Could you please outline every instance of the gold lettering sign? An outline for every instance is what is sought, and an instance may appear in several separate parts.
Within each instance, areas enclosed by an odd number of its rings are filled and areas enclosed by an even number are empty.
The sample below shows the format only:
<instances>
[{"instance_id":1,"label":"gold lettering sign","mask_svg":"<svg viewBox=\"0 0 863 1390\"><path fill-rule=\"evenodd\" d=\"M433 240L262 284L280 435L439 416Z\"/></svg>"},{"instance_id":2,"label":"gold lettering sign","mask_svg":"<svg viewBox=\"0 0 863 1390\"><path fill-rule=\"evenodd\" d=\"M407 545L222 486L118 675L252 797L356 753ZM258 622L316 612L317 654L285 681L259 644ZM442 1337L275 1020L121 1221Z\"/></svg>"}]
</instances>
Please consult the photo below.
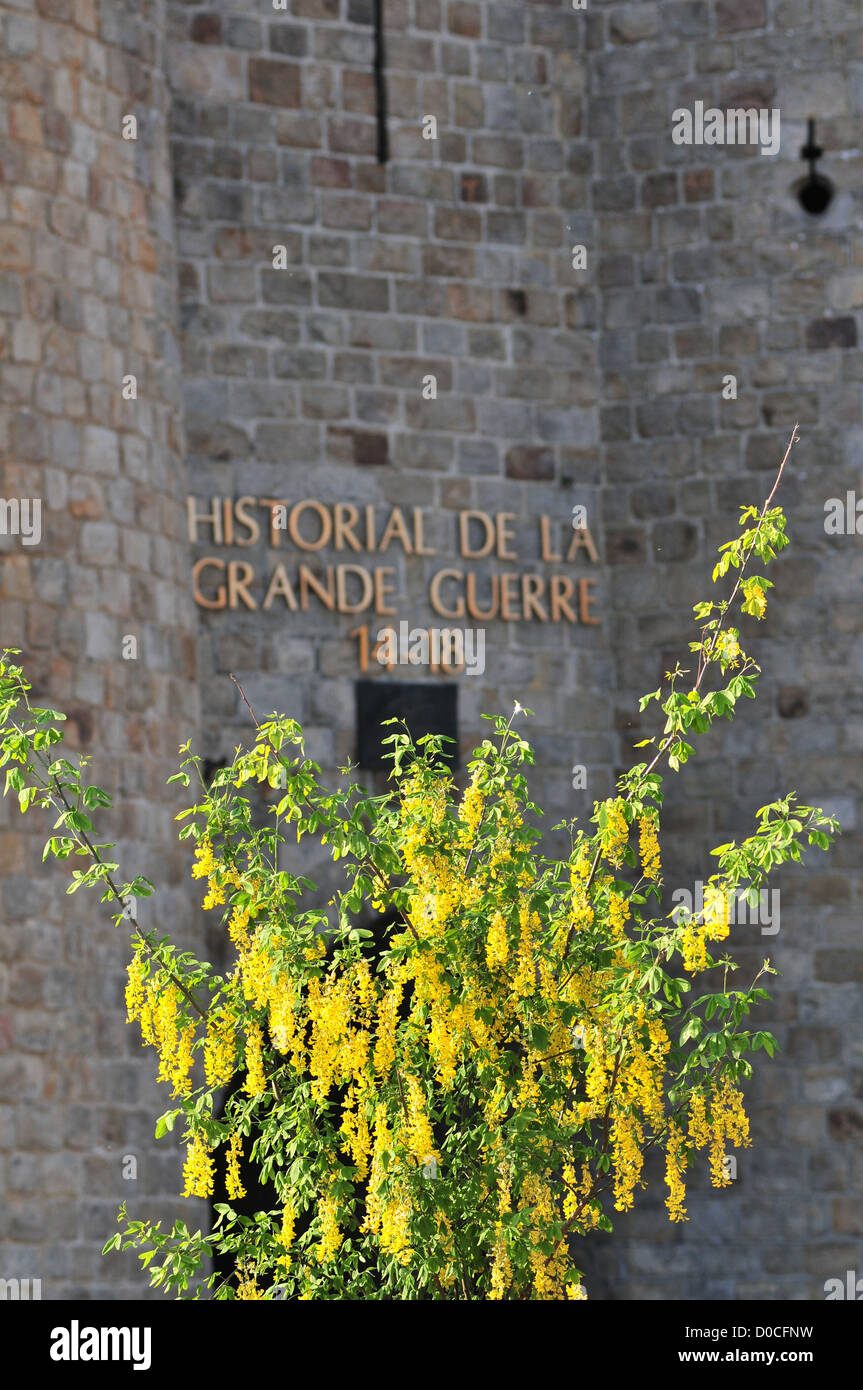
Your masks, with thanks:
<instances>
[{"instance_id":1,"label":"gold lettering sign","mask_svg":"<svg viewBox=\"0 0 863 1390\"><path fill-rule=\"evenodd\" d=\"M437 556L423 508L359 506L344 502L329 504L310 498L215 497L205 500L187 497L187 533L191 545L215 548L249 548L264 538L270 550L280 549L284 557L264 569L244 560L205 555L192 566L194 602L206 610L314 611L388 618L397 616L397 569L393 564L363 563L361 558L400 552L412 558ZM535 519L534 553L539 559L520 569L518 519L514 513L464 509L453 514L452 551L467 565L436 568L428 580L427 597L431 610L445 621L570 623L596 627L596 577L577 574L577 567L599 563L599 553L588 527L543 515ZM366 670L375 653L375 632L367 625L352 632L360 641L360 664ZM332 553L336 562L329 564L320 552ZM284 554L293 549L293 564Z\"/></svg>"}]
</instances>

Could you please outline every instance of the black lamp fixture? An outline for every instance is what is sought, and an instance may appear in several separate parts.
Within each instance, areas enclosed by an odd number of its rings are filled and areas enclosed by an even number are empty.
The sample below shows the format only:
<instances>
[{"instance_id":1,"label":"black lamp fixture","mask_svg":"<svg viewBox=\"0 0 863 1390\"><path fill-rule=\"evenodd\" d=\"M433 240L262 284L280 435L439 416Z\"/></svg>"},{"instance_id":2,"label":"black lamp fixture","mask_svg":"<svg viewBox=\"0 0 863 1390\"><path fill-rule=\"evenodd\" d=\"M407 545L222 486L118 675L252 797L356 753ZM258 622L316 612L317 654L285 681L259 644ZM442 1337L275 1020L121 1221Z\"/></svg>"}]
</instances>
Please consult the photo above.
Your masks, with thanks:
<instances>
[{"instance_id":1,"label":"black lamp fixture","mask_svg":"<svg viewBox=\"0 0 863 1390\"><path fill-rule=\"evenodd\" d=\"M834 191L831 181L816 171L815 165L823 153L823 148L815 143L815 119L810 117L807 124L807 141L800 151L801 158L808 162L808 177L797 186L797 197L804 210L811 215L820 215L824 213L832 200Z\"/></svg>"}]
</instances>

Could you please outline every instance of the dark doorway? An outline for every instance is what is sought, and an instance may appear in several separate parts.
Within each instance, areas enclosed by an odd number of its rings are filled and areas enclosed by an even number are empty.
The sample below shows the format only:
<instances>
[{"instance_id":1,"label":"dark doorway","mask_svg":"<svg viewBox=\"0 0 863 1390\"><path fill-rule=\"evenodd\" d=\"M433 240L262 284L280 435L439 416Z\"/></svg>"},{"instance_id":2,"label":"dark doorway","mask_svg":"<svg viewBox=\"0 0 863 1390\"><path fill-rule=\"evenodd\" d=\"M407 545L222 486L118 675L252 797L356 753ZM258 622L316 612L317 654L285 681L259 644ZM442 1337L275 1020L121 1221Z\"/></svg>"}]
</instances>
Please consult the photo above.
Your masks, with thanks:
<instances>
[{"instance_id":1,"label":"dark doorway","mask_svg":"<svg viewBox=\"0 0 863 1390\"><path fill-rule=\"evenodd\" d=\"M392 747L381 742L395 731L395 726L382 727L383 722L392 718L403 719L414 742L427 733L441 734L454 741L444 744L444 759L453 770L459 766L457 688L454 684L425 684L359 680L356 684L357 758L360 768L372 771L389 771L393 763L385 756Z\"/></svg>"}]
</instances>

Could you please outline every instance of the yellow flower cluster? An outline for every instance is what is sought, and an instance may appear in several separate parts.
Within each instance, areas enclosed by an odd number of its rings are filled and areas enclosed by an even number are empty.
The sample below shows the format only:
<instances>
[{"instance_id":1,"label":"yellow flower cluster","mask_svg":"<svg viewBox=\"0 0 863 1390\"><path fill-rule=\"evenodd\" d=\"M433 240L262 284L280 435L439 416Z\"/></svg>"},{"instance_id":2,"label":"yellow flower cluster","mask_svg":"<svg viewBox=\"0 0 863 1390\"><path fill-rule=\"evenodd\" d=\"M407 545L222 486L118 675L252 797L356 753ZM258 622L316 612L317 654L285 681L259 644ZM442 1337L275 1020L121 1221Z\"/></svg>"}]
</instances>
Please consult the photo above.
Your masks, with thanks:
<instances>
[{"instance_id":1,"label":"yellow flower cluster","mask_svg":"<svg viewBox=\"0 0 863 1390\"><path fill-rule=\"evenodd\" d=\"M558 1218L556 1203L549 1180L551 1176L550 1171L544 1175L530 1174L522 1181L520 1209L532 1213L531 1234L534 1246L529 1255L529 1261L533 1276L534 1295L538 1300L555 1301L563 1298L569 1272L567 1244L565 1240L560 1240L551 1256L544 1254L537 1246L545 1240L547 1230Z\"/></svg>"},{"instance_id":2,"label":"yellow flower cluster","mask_svg":"<svg viewBox=\"0 0 863 1390\"><path fill-rule=\"evenodd\" d=\"M705 886L703 908L700 922L694 918L687 922L681 934L681 948L685 969L692 973L706 969L708 962L707 941L722 940L728 937L730 913L730 892L723 884L710 883Z\"/></svg>"},{"instance_id":3,"label":"yellow flower cluster","mask_svg":"<svg viewBox=\"0 0 863 1390\"><path fill-rule=\"evenodd\" d=\"M619 938L624 935L626 924L630 917L630 906L628 900L615 892L611 892L608 901L608 923L611 934L614 938Z\"/></svg>"},{"instance_id":4,"label":"yellow flower cluster","mask_svg":"<svg viewBox=\"0 0 863 1390\"><path fill-rule=\"evenodd\" d=\"M374 1138L363 1229L377 1235L381 1249L404 1265L412 1256L410 1233L411 1202L405 1184L398 1179L399 1163L384 1165L384 1154L393 1154L394 1137L388 1124L384 1105L380 1104L375 1108L374 1123ZM389 1178L386 1197L380 1193L385 1180Z\"/></svg>"},{"instance_id":5,"label":"yellow flower cluster","mask_svg":"<svg viewBox=\"0 0 863 1390\"><path fill-rule=\"evenodd\" d=\"M146 983L147 967L140 951L136 951L127 968L127 984L125 992L125 999L127 1010L127 1021L131 1022L140 1017L146 1001Z\"/></svg>"},{"instance_id":6,"label":"yellow flower cluster","mask_svg":"<svg viewBox=\"0 0 863 1390\"><path fill-rule=\"evenodd\" d=\"M159 1051L159 1065L157 1079L169 1082L172 1087L172 1094L177 1096L190 1094L191 1086L189 1075L193 1064L192 1047L197 1029L194 1023L182 1024L179 1019L182 996L176 985L171 980L160 991L152 1009L154 1025Z\"/></svg>"},{"instance_id":7,"label":"yellow flower cluster","mask_svg":"<svg viewBox=\"0 0 863 1390\"><path fill-rule=\"evenodd\" d=\"M216 863L210 836L204 836L198 842L194 852L195 862L190 873L193 878L209 877L214 871L216 867Z\"/></svg>"},{"instance_id":8,"label":"yellow flower cluster","mask_svg":"<svg viewBox=\"0 0 863 1390\"><path fill-rule=\"evenodd\" d=\"M187 1154L184 1166L184 1185L183 1196L205 1198L212 1196L214 1180L214 1164L209 1146L200 1134L195 1134L187 1146Z\"/></svg>"},{"instance_id":9,"label":"yellow flower cluster","mask_svg":"<svg viewBox=\"0 0 863 1390\"><path fill-rule=\"evenodd\" d=\"M670 1192L666 1202L670 1222L678 1222L687 1220L685 1201L686 1190L683 1174L687 1164L687 1157L685 1137L680 1127L673 1121L669 1123L666 1150L666 1183Z\"/></svg>"},{"instance_id":10,"label":"yellow flower cluster","mask_svg":"<svg viewBox=\"0 0 863 1390\"><path fill-rule=\"evenodd\" d=\"M520 932L516 960L516 970L512 985L514 992L522 998L534 993L537 985L536 973L537 969L534 938L541 925L538 913L531 912L526 901L522 899L519 908L519 920Z\"/></svg>"},{"instance_id":11,"label":"yellow flower cluster","mask_svg":"<svg viewBox=\"0 0 863 1390\"><path fill-rule=\"evenodd\" d=\"M395 1062L396 1052L396 1031L402 994L402 984L397 980L385 993L379 1003L377 1013L377 1033L373 1056L374 1070L381 1079L389 1075Z\"/></svg>"},{"instance_id":12,"label":"yellow flower cluster","mask_svg":"<svg viewBox=\"0 0 863 1390\"><path fill-rule=\"evenodd\" d=\"M223 887L213 876L217 871L219 867L215 858L212 843L209 836L204 836L198 843L195 849L195 862L190 873L193 878L208 878L208 892L202 905L205 910L225 903L225 895Z\"/></svg>"},{"instance_id":13,"label":"yellow flower cluster","mask_svg":"<svg viewBox=\"0 0 863 1390\"><path fill-rule=\"evenodd\" d=\"M235 1130L231 1133L226 1162L226 1189L229 1200L239 1200L247 1194L243 1185L240 1172L240 1162L242 1158L242 1141L239 1132Z\"/></svg>"},{"instance_id":14,"label":"yellow flower cluster","mask_svg":"<svg viewBox=\"0 0 863 1390\"><path fill-rule=\"evenodd\" d=\"M308 1064L312 1077L312 1096L322 1102L336 1083L347 1083L364 1072L371 1048L371 1034L367 1027L351 1026L357 1007L355 982L348 975L331 973L324 981L313 977L308 983L306 1007L310 1025Z\"/></svg>"},{"instance_id":15,"label":"yellow flower cluster","mask_svg":"<svg viewBox=\"0 0 863 1390\"><path fill-rule=\"evenodd\" d=\"M283 1208L279 1242L284 1252L280 1262L287 1270L291 1262L290 1250L293 1243L297 1212L292 1200L288 1199L284 1204Z\"/></svg>"},{"instance_id":16,"label":"yellow flower cluster","mask_svg":"<svg viewBox=\"0 0 863 1390\"><path fill-rule=\"evenodd\" d=\"M304 1067L304 1045L303 1040L305 1028L301 1015L301 996L297 985L285 975L280 975L272 987L269 997L269 1027L274 1047L283 1054L290 1053L293 1067L300 1073Z\"/></svg>"},{"instance_id":17,"label":"yellow flower cluster","mask_svg":"<svg viewBox=\"0 0 863 1390\"><path fill-rule=\"evenodd\" d=\"M660 848L658 838L658 816L654 813L646 813L639 818L639 851L642 867L643 876L649 880L659 881L661 870Z\"/></svg>"},{"instance_id":18,"label":"yellow flower cluster","mask_svg":"<svg viewBox=\"0 0 863 1390\"><path fill-rule=\"evenodd\" d=\"M253 1097L263 1094L266 1088L266 1080L263 1064L263 1036L261 1026L254 1022L249 1022L246 1026L246 1051L245 1056L247 1072L244 1088L247 1094Z\"/></svg>"},{"instance_id":19,"label":"yellow flower cluster","mask_svg":"<svg viewBox=\"0 0 863 1390\"><path fill-rule=\"evenodd\" d=\"M648 1013L643 1002L633 1004L627 1017L612 1027L605 1024L601 1008L597 1008L583 979L578 981L580 998L588 1003L594 1021L581 1026L588 1059L585 1086L587 1099L573 1106L573 1115L578 1123L596 1119L609 1121L616 1210L630 1210L641 1177L646 1126L658 1130L664 1125L664 1075L671 1042L660 1017Z\"/></svg>"},{"instance_id":20,"label":"yellow flower cluster","mask_svg":"<svg viewBox=\"0 0 863 1390\"><path fill-rule=\"evenodd\" d=\"M693 921L686 923L681 934L680 945L685 970L691 973L695 973L707 969L708 955L704 930Z\"/></svg>"},{"instance_id":21,"label":"yellow flower cluster","mask_svg":"<svg viewBox=\"0 0 863 1390\"><path fill-rule=\"evenodd\" d=\"M201 906L205 910L210 910L215 907L225 904L225 890L223 886L215 882L211 882L206 896Z\"/></svg>"},{"instance_id":22,"label":"yellow flower cluster","mask_svg":"<svg viewBox=\"0 0 863 1390\"><path fill-rule=\"evenodd\" d=\"M704 1092L695 1092L690 1099L689 1139L696 1149L708 1147L712 1186L717 1187L730 1186L732 1179L725 1169L726 1146L747 1147L751 1143L748 1118L743 1107L743 1097L738 1088L726 1077L720 1082L712 1083L709 1096L709 1119L708 1114L708 1098Z\"/></svg>"},{"instance_id":23,"label":"yellow flower cluster","mask_svg":"<svg viewBox=\"0 0 863 1390\"><path fill-rule=\"evenodd\" d=\"M502 1218L512 1211L511 1186L508 1176L502 1172L498 1179L498 1218L495 1225L495 1237L491 1276L491 1287L489 1297L491 1301L502 1301L511 1281L512 1271L505 1231Z\"/></svg>"},{"instance_id":24,"label":"yellow flower cluster","mask_svg":"<svg viewBox=\"0 0 863 1390\"><path fill-rule=\"evenodd\" d=\"M181 1012L183 997L177 985L160 970L147 977L147 968L139 951L132 957L127 970L128 980L125 993L128 1021L140 1020L142 1044L154 1046L159 1052L158 1080L169 1082L174 1096L188 1095L191 1090L190 1074L193 1064L192 1049L196 1034L196 1024L182 1021Z\"/></svg>"},{"instance_id":25,"label":"yellow flower cluster","mask_svg":"<svg viewBox=\"0 0 863 1390\"><path fill-rule=\"evenodd\" d=\"M381 1218L380 1237L380 1248L394 1257L403 1265L409 1263L413 1253L410 1234L411 1202L406 1188L400 1187L393 1198L384 1204Z\"/></svg>"},{"instance_id":26,"label":"yellow flower cluster","mask_svg":"<svg viewBox=\"0 0 863 1390\"><path fill-rule=\"evenodd\" d=\"M611 1127L612 1162L614 1170L614 1208L621 1212L632 1209L635 1189L640 1181L644 1161L643 1152L645 1135L642 1123L634 1109L628 1115L617 1109Z\"/></svg>"},{"instance_id":27,"label":"yellow flower cluster","mask_svg":"<svg viewBox=\"0 0 863 1390\"><path fill-rule=\"evenodd\" d=\"M509 956L509 941L506 920L501 912L497 911L493 914L486 942L486 959L490 970L505 966Z\"/></svg>"},{"instance_id":28,"label":"yellow flower cluster","mask_svg":"<svg viewBox=\"0 0 863 1390\"><path fill-rule=\"evenodd\" d=\"M474 841L483 813L483 794L478 786L473 782L465 789L458 814L463 826L460 837L460 841L463 847L469 847Z\"/></svg>"},{"instance_id":29,"label":"yellow flower cluster","mask_svg":"<svg viewBox=\"0 0 863 1390\"><path fill-rule=\"evenodd\" d=\"M605 802L607 810L605 828L599 833L603 856L616 868L623 863L623 853L628 843L629 828L623 808L624 804L621 798L615 798Z\"/></svg>"},{"instance_id":30,"label":"yellow flower cluster","mask_svg":"<svg viewBox=\"0 0 863 1390\"><path fill-rule=\"evenodd\" d=\"M409 1074L406 1078L406 1099L408 1115L407 1130L407 1147L421 1166L439 1157L435 1150L432 1130L427 1111L427 1102L419 1079L414 1075Z\"/></svg>"},{"instance_id":31,"label":"yellow flower cluster","mask_svg":"<svg viewBox=\"0 0 863 1390\"><path fill-rule=\"evenodd\" d=\"M343 1236L339 1227L337 1217L337 1200L331 1195L327 1195L320 1200L318 1211L320 1239L315 1249L315 1257L319 1265L333 1260L343 1241Z\"/></svg>"},{"instance_id":32,"label":"yellow flower cluster","mask_svg":"<svg viewBox=\"0 0 863 1390\"><path fill-rule=\"evenodd\" d=\"M578 1218L579 1228L583 1233L597 1228L601 1215L601 1208L598 1202L590 1199L594 1183L594 1178L588 1165L583 1162L581 1180L577 1178L573 1162L567 1162L563 1169L563 1178L565 1189L563 1204L563 1215L568 1222Z\"/></svg>"},{"instance_id":33,"label":"yellow flower cluster","mask_svg":"<svg viewBox=\"0 0 863 1390\"><path fill-rule=\"evenodd\" d=\"M371 1139L368 1122L368 1096L372 1094L371 1087L350 1086L348 1090L343 1106L340 1130L345 1137L343 1148L355 1164L357 1182L363 1182L368 1174L369 1155L371 1150Z\"/></svg>"},{"instance_id":34,"label":"yellow flower cluster","mask_svg":"<svg viewBox=\"0 0 863 1390\"><path fill-rule=\"evenodd\" d=\"M237 1286L235 1296L237 1300L245 1301L264 1300L264 1295L257 1283L257 1272L255 1268L243 1261L239 1261L237 1267Z\"/></svg>"},{"instance_id":35,"label":"yellow flower cluster","mask_svg":"<svg viewBox=\"0 0 863 1390\"><path fill-rule=\"evenodd\" d=\"M204 1047L204 1068L207 1085L214 1088L223 1087L229 1083L236 1069L236 1021L225 1007L212 1009L207 1017Z\"/></svg>"}]
</instances>

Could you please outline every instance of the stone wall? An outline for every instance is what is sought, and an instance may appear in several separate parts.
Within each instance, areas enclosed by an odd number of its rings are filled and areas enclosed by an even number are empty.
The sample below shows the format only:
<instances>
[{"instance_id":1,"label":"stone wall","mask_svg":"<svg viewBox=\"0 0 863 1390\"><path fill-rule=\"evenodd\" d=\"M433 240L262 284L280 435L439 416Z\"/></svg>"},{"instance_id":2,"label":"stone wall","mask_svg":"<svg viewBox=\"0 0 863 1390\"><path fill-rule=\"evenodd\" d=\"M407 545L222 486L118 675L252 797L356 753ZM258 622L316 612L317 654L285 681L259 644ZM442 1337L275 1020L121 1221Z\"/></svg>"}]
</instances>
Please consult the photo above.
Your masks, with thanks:
<instances>
[{"instance_id":1,"label":"stone wall","mask_svg":"<svg viewBox=\"0 0 863 1390\"><path fill-rule=\"evenodd\" d=\"M695 1181L685 1227L666 1223L660 1174L637 1208L584 1255L592 1298L821 1298L825 1278L863 1269L860 1215L863 1054L858 1018L863 962L859 938L860 642L853 594L862 563L853 538L825 536L823 501L860 485L862 41L857 0L690 0L639 4L474 0L384 0L389 161L380 163L371 0L242 0L197 5L168 3L163 52L157 12L73 14L12 10L5 23L21 85L1 154L8 180L26 148L32 189L8 211L9 290L37 284L43 311L8 300L15 461L37 469L58 519L38 562L7 543L3 639L29 648L52 698L116 710L115 749L157 735L166 756L195 723L188 613L191 562L213 556L254 574L231 608L197 608L202 753L216 762L248 735L249 719L228 673L236 673L259 716L279 707L303 721L311 753L331 776L355 750L356 626L377 618L262 602L269 574L354 560L392 565L397 622L441 623L428 601L429 577L444 565L474 570L482 586L502 570L593 578L597 622L488 620L485 674L457 677L463 750L483 732L480 714L529 705L538 765L531 785L553 821L606 794L650 727L637 721L637 698L687 653L689 606L707 594L716 545L733 534L739 505L763 500L796 420L801 429L782 490L795 544L777 564L768 618L745 633L764 669L760 701L700 744L696 761L668 790L665 882L669 893L711 873L710 848L750 828L756 807L790 789L838 814L846 831L835 851L783 876L779 933L740 928L738 954L749 981L766 952L783 972L761 1017L783 1046L772 1064L761 1053L748 1091L755 1146L739 1154L736 1184L720 1194ZM371 508L379 529L392 508L422 509L428 557L392 546L383 557L267 544L262 498ZM695 103L780 109L781 150L673 144L672 113ZM217 499L248 497L260 534L236 526L230 543L201 520L184 559L178 396L182 393L190 490L202 517ZM463 509L511 515L517 558L464 562L456 540ZM805 215L795 197L809 116L837 194L823 218ZM539 519L564 541L573 504L585 504L600 561L542 558ZM79 1223L85 1170L95 1139L68 1151L54 1141L43 1162L63 1164L64 1219ZM113 634L136 629L127 611L165 643L125 687ZM21 1241L63 1243L57 1216L15 1188ZM8 1087L37 1086L57 1046L48 1032L43 1052L17 1042ZM133 803L154 844L163 833L156 767ZM130 414L114 383L135 370L162 412ZM25 989L42 956L22 942L9 989ZM128 267L113 293L87 289L103 260ZM134 147L117 139L119 115L133 108L146 132ZM74 1276L101 1298L104 1277L92 1252ZM61 1014L92 1052L86 1009ZM109 1016L115 1049L130 1049L118 1006ZM23 1029L31 1005L13 992L9 1017ZM212 602L224 572L210 567L199 582ZM42 1098L50 1134L69 1111ZM572 790L573 763L587 767L587 792ZM10 1129L10 1173L26 1142ZM179 301L179 357L172 336L174 294ZM141 1118L148 1071L136 1068ZM169 170L178 260L173 264Z\"/></svg>"},{"instance_id":2,"label":"stone wall","mask_svg":"<svg viewBox=\"0 0 863 1390\"><path fill-rule=\"evenodd\" d=\"M459 692L465 744L478 732L478 714L520 699L535 709L539 799L555 816L583 809L568 777L573 761L588 765L590 796L603 795L630 754L635 703L685 651L690 603L706 594L714 547L733 533L739 505L763 499L796 420L802 429L782 494L793 516L794 550L777 567L776 606L765 631L746 634L765 667L761 704L706 741L698 766L669 793L668 890L710 874L709 848L750 826L755 807L790 788L840 814L847 834L829 862L785 876L779 936L741 928L743 969L768 951L784 974L768 1012L784 1049L780 1060L760 1064L750 1089L756 1141L731 1192L696 1192L683 1230L665 1223L659 1182L640 1210L589 1253L591 1288L598 1297L821 1297L824 1278L859 1264L860 1039L852 1027L862 967L855 911L860 730L847 673L860 662L848 580L860 570L851 543L824 538L823 502L859 479L860 135L859 39L853 6L761 3L591 4L577 16L564 4L385 4L390 163L377 163L371 4L297 0L286 14L174 8L174 139L191 485L201 501L234 493L426 507L441 554L455 555L451 511L466 507L564 518L575 500L601 519L600 628L490 623L488 674ZM244 612L205 614L206 736L224 754L245 720L225 673L239 667L258 706L287 705L309 728L314 753L330 768L353 752L354 620ZM750 148L674 146L672 110L695 103L780 108L783 141L775 159ZM826 217L809 218L795 198L807 117L813 116L837 194ZM427 623L424 566L404 564L404 616ZM438 400L421 399L425 374L438 377ZM273 245L286 247L288 269L270 269ZM573 246L587 247L587 270L573 270ZM437 117L438 140L423 140L425 116ZM722 399L727 376L736 377L736 399ZM213 550L205 527L197 556Z\"/></svg>"},{"instance_id":3,"label":"stone wall","mask_svg":"<svg viewBox=\"0 0 863 1390\"><path fill-rule=\"evenodd\" d=\"M97 840L117 840L123 875L144 873L160 884L159 902L140 907L140 923L188 931L188 907L165 779L175 768L176 747L198 725L194 635L182 514L185 487L175 322L176 280L161 5L42 0L3 8L0 260L3 413L2 496L42 500L40 544L2 536L2 645L19 647L37 699L69 713L67 747L95 755L91 777L116 797L117 809L97 816ZM154 1148L154 1117L165 1107L152 1062L123 1018L128 932L116 929L95 894L64 895L70 863L43 868L40 855L54 817L32 813L23 832L13 796L0 806L0 1170L3 1185L0 1275L42 1279L42 1297L138 1298L146 1282L131 1256L103 1260L98 1251L115 1228L118 1205L180 1212L180 1169L170 1143ZM137 116L137 140L122 139L123 116ZM123 1179L123 1155L137 1160L137 1180ZM137 377L137 399L123 399L122 381ZM137 658L123 659L126 637L137 640Z\"/></svg>"},{"instance_id":4,"label":"stone wall","mask_svg":"<svg viewBox=\"0 0 863 1390\"><path fill-rule=\"evenodd\" d=\"M860 1193L863 1176L860 877L861 706L857 680L863 655L852 596L863 561L854 537L825 536L824 501L861 485L861 355L860 349L863 111L859 76L863 39L856 5L717 0L716 4L590 5L587 101L592 205L597 218L603 546L610 573L615 704L623 713L687 652L680 636L691 602L707 596L715 548L733 534L739 507L765 498L796 420L801 429L781 491L793 544L776 563L767 620L746 620L744 645L761 663L760 700L698 744L698 758L679 777L668 805L665 877L668 890L710 876L710 848L752 832L755 809L789 791L838 815L845 833L827 860L818 852L780 877L780 929L774 936L745 925L735 930L740 984L749 984L767 954L782 974L763 1013L783 1049L772 1064L760 1053L748 1091L754 1146L740 1153L734 1188L692 1198L688 1225L675 1229L664 1222L662 1181L655 1182L643 1206L595 1251L594 1296L616 1298L822 1298L825 1279L862 1266ZM677 146L670 140L670 114L701 99L707 107L779 108L781 151L770 158L751 146ZM836 195L824 217L809 217L795 197L809 116L825 154L819 167L835 183ZM723 399L723 382L736 377L737 399Z\"/></svg>"},{"instance_id":5,"label":"stone wall","mask_svg":"<svg viewBox=\"0 0 863 1390\"><path fill-rule=\"evenodd\" d=\"M170 57L184 386L191 486L202 516L217 498L244 496L374 507L378 539L391 507L422 508L430 559L389 548L384 561L396 569L398 619L441 624L426 601L430 574L456 562L459 510L510 513L519 560L495 568L595 576L596 622L492 621L487 628L487 671L479 678L460 677L460 724L465 752L483 735L481 713L510 711L515 697L531 708L543 796L554 821L573 808L571 764L590 763L593 794L610 785L614 746L609 709L595 695L612 681L600 567L583 554L570 566L541 562L539 519L545 513L556 549L566 541L574 502L596 510L599 430L595 272L572 270L576 243L596 254L595 219L581 210L589 203L591 155L586 139L584 30L577 17L545 8L421 0L385 5L389 163L378 161L372 6L364 1L303 0L287 10L172 7ZM332 617L314 603L294 614L281 599L262 612L266 574L280 557L295 583L296 563L359 557L269 548L264 512L251 508L262 529L257 545L217 547L211 524L197 525L195 557L231 557L254 568L256 610L202 611L201 665L208 756L226 756L250 722L227 672L235 671L258 714L286 706L306 727L309 751L332 773L355 751L354 682L358 674L356 627L366 618ZM217 571L202 574L202 591L217 598ZM422 396L428 374L436 379L437 399ZM437 120L436 139L422 135L427 116ZM273 269L273 248L282 247L285 269Z\"/></svg>"}]
</instances>

